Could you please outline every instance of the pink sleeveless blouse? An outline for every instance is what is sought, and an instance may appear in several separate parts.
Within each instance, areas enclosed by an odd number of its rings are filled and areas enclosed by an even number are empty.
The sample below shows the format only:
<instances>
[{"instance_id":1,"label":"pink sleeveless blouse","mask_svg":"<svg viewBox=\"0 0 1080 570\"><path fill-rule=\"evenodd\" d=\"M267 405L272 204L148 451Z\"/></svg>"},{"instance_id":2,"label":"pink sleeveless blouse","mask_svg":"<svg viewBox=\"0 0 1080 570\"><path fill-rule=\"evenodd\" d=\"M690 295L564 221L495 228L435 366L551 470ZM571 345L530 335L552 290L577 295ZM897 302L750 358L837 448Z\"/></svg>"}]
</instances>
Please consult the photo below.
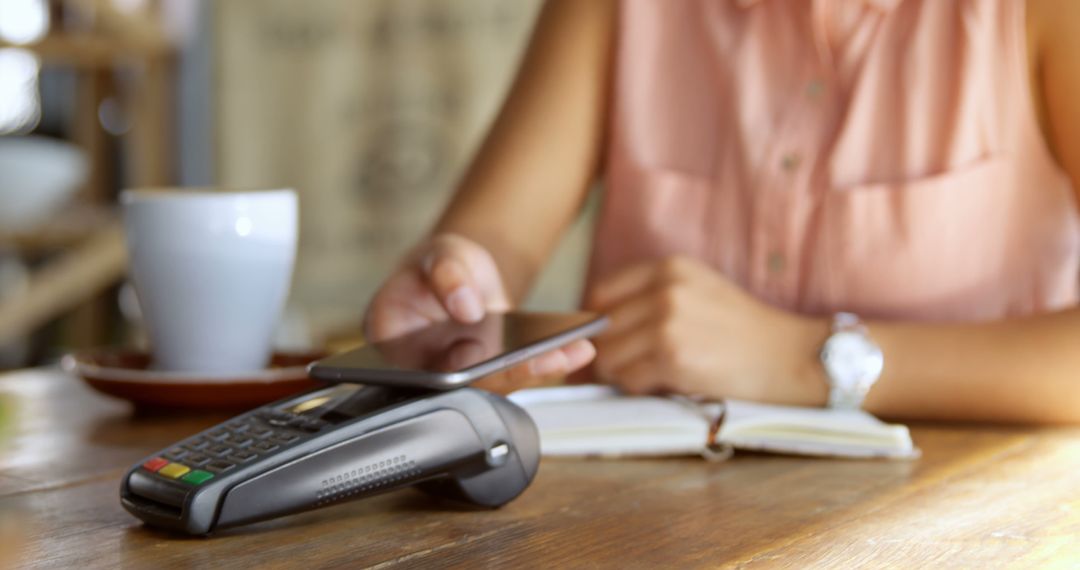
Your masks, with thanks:
<instances>
[{"instance_id":1,"label":"pink sleeveless blouse","mask_svg":"<svg viewBox=\"0 0 1080 570\"><path fill-rule=\"evenodd\" d=\"M1080 253L1078 210L1070 181L1053 159L1038 127L1029 86L1023 1L1017 0L623 0L620 8L604 195L590 268L590 283L635 262L682 254L702 259L764 301L794 311L818 315L846 309L867 317L926 320L987 320L1059 309L1077 303Z\"/></svg>"}]
</instances>

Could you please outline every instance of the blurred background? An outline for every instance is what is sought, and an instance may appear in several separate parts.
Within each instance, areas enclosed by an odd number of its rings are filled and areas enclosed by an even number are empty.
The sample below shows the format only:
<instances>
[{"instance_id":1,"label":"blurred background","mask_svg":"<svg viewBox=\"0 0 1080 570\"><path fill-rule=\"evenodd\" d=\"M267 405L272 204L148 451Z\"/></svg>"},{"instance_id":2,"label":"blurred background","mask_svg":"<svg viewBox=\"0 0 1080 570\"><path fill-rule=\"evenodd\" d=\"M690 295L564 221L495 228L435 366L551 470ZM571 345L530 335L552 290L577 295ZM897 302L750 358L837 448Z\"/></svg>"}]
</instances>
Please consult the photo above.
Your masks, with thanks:
<instances>
[{"instance_id":1,"label":"blurred background","mask_svg":"<svg viewBox=\"0 0 1080 570\"><path fill-rule=\"evenodd\" d=\"M50 362L67 350L106 344L138 343L142 339L135 296L125 281L125 254L118 223L117 196L123 188L166 185L295 188L301 196L301 241L290 301L277 335L279 349L306 349L357 331L367 299L400 255L433 221L492 119L508 87L539 7L537 0L0 0L0 369ZM526 306L564 310L577 304L590 230L590 207L571 231Z\"/></svg>"}]
</instances>

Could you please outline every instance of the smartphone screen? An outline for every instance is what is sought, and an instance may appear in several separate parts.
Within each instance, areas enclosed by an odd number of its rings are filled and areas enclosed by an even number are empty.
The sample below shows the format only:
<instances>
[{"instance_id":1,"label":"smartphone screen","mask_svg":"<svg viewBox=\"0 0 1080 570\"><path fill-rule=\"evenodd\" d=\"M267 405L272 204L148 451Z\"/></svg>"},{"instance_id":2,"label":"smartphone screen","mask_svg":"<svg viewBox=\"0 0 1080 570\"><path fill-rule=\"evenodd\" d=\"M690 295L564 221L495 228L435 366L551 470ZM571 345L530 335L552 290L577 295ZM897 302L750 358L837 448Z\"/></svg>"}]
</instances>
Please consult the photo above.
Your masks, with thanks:
<instances>
[{"instance_id":1,"label":"smartphone screen","mask_svg":"<svg viewBox=\"0 0 1080 570\"><path fill-rule=\"evenodd\" d=\"M499 314L490 314L482 321L470 324L447 321L398 337L371 344L321 360L311 367L311 376L320 380L408 386L439 389L456 387L504 369L575 340L595 335L606 326L606 318L592 313L556 313L510 312Z\"/></svg>"}]
</instances>

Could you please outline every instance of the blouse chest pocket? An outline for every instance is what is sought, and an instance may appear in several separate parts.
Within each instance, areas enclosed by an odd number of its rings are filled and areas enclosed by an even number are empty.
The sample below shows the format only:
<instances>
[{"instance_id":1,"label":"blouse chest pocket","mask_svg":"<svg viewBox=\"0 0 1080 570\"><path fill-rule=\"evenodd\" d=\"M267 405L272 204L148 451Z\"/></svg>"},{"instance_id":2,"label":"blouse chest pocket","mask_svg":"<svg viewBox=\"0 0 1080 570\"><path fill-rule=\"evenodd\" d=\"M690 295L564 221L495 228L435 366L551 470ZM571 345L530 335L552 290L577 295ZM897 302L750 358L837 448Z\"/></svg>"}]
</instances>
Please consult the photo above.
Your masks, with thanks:
<instances>
[{"instance_id":1,"label":"blouse chest pocket","mask_svg":"<svg viewBox=\"0 0 1080 570\"><path fill-rule=\"evenodd\" d=\"M938 175L907 181L833 189L826 196L822 213L824 254L827 265L830 304L837 309L851 310L868 316L936 320L993 318L1009 311L1015 292L1029 276L1013 274L1018 248L1031 241L1022 233L1036 231L1031 226L1029 214L1018 210L1027 202L1018 198L1020 192L1037 192L1048 189L1018 188L1010 161L1000 157L990 157Z\"/></svg>"}]
</instances>

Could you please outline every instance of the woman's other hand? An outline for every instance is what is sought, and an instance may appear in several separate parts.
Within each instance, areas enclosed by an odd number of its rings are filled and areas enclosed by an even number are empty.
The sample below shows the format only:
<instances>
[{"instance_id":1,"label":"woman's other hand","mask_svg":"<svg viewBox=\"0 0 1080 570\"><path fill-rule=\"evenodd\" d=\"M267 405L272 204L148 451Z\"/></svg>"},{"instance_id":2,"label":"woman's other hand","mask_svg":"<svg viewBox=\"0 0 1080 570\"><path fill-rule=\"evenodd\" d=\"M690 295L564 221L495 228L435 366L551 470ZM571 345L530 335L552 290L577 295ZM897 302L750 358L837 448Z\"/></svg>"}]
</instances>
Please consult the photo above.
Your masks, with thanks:
<instances>
[{"instance_id":1,"label":"woman's other hand","mask_svg":"<svg viewBox=\"0 0 1080 570\"><path fill-rule=\"evenodd\" d=\"M641 394L670 392L714 398L731 398L799 405L823 405L827 398L827 383L818 363L817 350L828 335L828 321L801 317L769 306L755 299L712 268L697 260L676 257L629 267L596 284L586 302L590 309L607 313L612 325L596 342L598 352L595 368L598 377L631 393Z\"/></svg>"}]
</instances>

